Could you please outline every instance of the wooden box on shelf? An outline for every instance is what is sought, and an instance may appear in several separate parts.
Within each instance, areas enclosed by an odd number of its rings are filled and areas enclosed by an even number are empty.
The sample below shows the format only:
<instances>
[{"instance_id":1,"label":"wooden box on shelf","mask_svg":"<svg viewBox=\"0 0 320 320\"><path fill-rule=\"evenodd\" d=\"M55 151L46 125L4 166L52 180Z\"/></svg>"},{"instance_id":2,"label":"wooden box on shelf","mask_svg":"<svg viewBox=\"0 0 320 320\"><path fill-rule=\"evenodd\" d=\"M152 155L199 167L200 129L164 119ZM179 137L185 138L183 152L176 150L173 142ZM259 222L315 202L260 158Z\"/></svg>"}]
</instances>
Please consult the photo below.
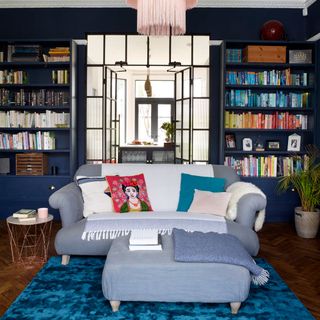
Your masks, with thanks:
<instances>
[{"instance_id":1,"label":"wooden box on shelf","mask_svg":"<svg viewBox=\"0 0 320 320\"><path fill-rule=\"evenodd\" d=\"M48 158L46 154L42 153L24 153L22 154L17 154L16 157L16 175L34 175L32 176L44 175L48 174Z\"/></svg>"},{"instance_id":2,"label":"wooden box on shelf","mask_svg":"<svg viewBox=\"0 0 320 320\"><path fill-rule=\"evenodd\" d=\"M246 62L260 62L281 63L286 63L286 46L271 46L253 45L249 45L243 49L243 61Z\"/></svg>"}]
</instances>

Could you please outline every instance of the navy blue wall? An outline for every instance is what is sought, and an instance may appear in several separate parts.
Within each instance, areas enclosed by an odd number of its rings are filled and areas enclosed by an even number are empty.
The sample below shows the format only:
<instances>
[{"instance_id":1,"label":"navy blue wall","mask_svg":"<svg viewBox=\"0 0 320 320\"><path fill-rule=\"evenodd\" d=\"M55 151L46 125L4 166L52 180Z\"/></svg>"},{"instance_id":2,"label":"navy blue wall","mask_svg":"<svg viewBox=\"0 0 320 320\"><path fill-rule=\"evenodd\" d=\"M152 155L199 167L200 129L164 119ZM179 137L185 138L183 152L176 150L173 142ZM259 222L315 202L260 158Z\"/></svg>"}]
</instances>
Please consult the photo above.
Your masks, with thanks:
<instances>
[{"instance_id":1,"label":"navy blue wall","mask_svg":"<svg viewBox=\"0 0 320 320\"><path fill-rule=\"evenodd\" d=\"M124 32L133 33L136 31L136 10L124 8L119 9L113 8L75 9L4 9L0 10L0 38L80 38L84 37L86 33L95 32L126 33ZM280 20L285 26L289 40L305 40L305 27L306 19L302 15L302 9L245 9L197 8L189 11L187 17L187 27L188 33L200 33L211 34L212 38L216 39L241 40L254 40L259 38L259 31L262 24L266 21L272 19Z\"/></svg>"},{"instance_id":2,"label":"navy blue wall","mask_svg":"<svg viewBox=\"0 0 320 320\"><path fill-rule=\"evenodd\" d=\"M306 37L307 39L315 35L320 32L320 1L318 0L315 3L308 8L308 12L306 30Z\"/></svg>"}]
</instances>

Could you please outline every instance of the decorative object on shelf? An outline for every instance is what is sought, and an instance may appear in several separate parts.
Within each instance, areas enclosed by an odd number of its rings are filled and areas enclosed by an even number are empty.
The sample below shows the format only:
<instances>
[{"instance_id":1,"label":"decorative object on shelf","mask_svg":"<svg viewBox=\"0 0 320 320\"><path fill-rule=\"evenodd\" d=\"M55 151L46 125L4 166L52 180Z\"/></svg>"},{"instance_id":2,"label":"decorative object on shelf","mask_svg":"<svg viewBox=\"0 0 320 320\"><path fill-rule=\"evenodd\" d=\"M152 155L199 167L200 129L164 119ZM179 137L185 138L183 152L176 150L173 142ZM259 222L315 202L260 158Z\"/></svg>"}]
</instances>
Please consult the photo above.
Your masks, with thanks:
<instances>
[{"instance_id":1,"label":"decorative object on shelf","mask_svg":"<svg viewBox=\"0 0 320 320\"><path fill-rule=\"evenodd\" d=\"M42 153L25 153L21 154L16 154L16 175L29 175L33 176L44 175L48 174L48 157L46 154Z\"/></svg>"},{"instance_id":2,"label":"decorative object on shelf","mask_svg":"<svg viewBox=\"0 0 320 320\"><path fill-rule=\"evenodd\" d=\"M304 50L289 50L289 63L304 64L311 64L312 62L312 51L311 49L308 49Z\"/></svg>"},{"instance_id":3,"label":"decorative object on shelf","mask_svg":"<svg viewBox=\"0 0 320 320\"><path fill-rule=\"evenodd\" d=\"M186 30L186 10L191 9L196 6L198 0L127 0L127 4L137 10L137 29L138 33L146 35L178 35L185 34Z\"/></svg>"},{"instance_id":4,"label":"decorative object on shelf","mask_svg":"<svg viewBox=\"0 0 320 320\"><path fill-rule=\"evenodd\" d=\"M253 146L252 141L252 139L250 138L244 138L242 142L243 142L243 150L246 151L252 151Z\"/></svg>"},{"instance_id":5,"label":"decorative object on shelf","mask_svg":"<svg viewBox=\"0 0 320 320\"><path fill-rule=\"evenodd\" d=\"M301 203L301 207L295 207L295 225L297 233L300 237L307 238L312 238L316 237L318 231L320 219L320 212L317 208L320 204L320 186L319 182L320 178L320 164L319 160L320 156L320 150L314 146L310 145L306 147L307 154L304 157L303 168L293 171L286 176L280 178L278 187L280 191L284 192L292 188L298 193Z\"/></svg>"},{"instance_id":6,"label":"decorative object on shelf","mask_svg":"<svg viewBox=\"0 0 320 320\"><path fill-rule=\"evenodd\" d=\"M301 136L297 134L293 134L289 136L288 137L288 142L287 151L300 151L301 143Z\"/></svg>"},{"instance_id":7,"label":"decorative object on shelf","mask_svg":"<svg viewBox=\"0 0 320 320\"><path fill-rule=\"evenodd\" d=\"M264 45L266 46L258 45L249 45L243 49L243 61L246 62L266 62L273 63L271 62L278 63L286 63L286 46L278 46Z\"/></svg>"},{"instance_id":8,"label":"decorative object on shelf","mask_svg":"<svg viewBox=\"0 0 320 320\"><path fill-rule=\"evenodd\" d=\"M267 150L271 151L274 150L279 150L280 148L280 141L278 140L268 140L267 143L267 147L266 145Z\"/></svg>"},{"instance_id":9,"label":"decorative object on shelf","mask_svg":"<svg viewBox=\"0 0 320 320\"><path fill-rule=\"evenodd\" d=\"M236 147L236 142L235 135L233 134L226 134L225 137L225 145L227 149L235 149Z\"/></svg>"},{"instance_id":10,"label":"decorative object on shelf","mask_svg":"<svg viewBox=\"0 0 320 320\"><path fill-rule=\"evenodd\" d=\"M261 140L259 137L255 143L255 151L256 151L260 152L265 151L264 142L262 141Z\"/></svg>"},{"instance_id":11,"label":"decorative object on shelf","mask_svg":"<svg viewBox=\"0 0 320 320\"><path fill-rule=\"evenodd\" d=\"M270 20L266 22L265 22L262 27L260 31L260 39L263 40L277 41L278 40L285 40L286 35L285 32L284 26L280 21L276 20Z\"/></svg>"},{"instance_id":12,"label":"decorative object on shelf","mask_svg":"<svg viewBox=\"0 0 320 320\"><path fill-rule=\"evenodd\" d=\"M10 173L10 158L0 158L0 175L5 175Z\"/></svg>"}]
</instances>

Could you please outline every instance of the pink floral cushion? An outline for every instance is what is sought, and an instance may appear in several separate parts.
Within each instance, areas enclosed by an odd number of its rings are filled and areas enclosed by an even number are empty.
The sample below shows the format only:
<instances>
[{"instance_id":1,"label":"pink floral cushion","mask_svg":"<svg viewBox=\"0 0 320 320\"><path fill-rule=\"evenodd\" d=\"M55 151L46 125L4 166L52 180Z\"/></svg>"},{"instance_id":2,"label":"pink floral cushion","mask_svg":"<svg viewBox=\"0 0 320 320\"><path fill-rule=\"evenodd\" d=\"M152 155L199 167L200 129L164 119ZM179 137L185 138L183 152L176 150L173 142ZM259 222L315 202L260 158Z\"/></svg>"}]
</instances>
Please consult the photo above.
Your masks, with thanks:
<instances>
[{"instance_id":1,"label":"pink floral cushion","mask_svg":"<svg viewBox=\"0 0 320 320\"><path fill-rule=\"evenodd\" d=\"M148 197L146 185L143 173L138 175L130 176L106 176L106 179L109 185L115 213L116 212L130 212L153 211Z\"/></svg>"},{"instance_id":2,"label":"pink floral cushion","mask_svg":"<svg viewBox=\"0 0 320 320\"><path fill-rule=\"evenodd\" d=\"M193 200L189 209L188 212L195 213L214 214L212 215L226 216L228 205L231 197L231 193L225 192L216 192L204 191L195 189L194 196Z\"/></svg>"}]
</instances>

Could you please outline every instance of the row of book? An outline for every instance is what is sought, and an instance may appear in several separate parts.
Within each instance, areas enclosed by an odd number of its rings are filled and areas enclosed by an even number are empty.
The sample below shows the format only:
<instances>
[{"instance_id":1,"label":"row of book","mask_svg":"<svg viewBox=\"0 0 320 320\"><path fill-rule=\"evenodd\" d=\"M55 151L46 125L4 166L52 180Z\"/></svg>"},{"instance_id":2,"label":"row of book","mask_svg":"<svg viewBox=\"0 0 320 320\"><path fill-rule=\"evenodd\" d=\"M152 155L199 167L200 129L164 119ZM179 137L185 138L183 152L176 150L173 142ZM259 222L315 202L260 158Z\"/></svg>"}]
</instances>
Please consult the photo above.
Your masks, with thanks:
<instances>
[{"instance_id":1,"label":"row of book","mask_svg":"<svg viewBox=\"0 0 320 320\"><path fill-rule=\"evenodd\" d=\"M226 49L226 62L229 63L238 63L242 62L242 49Z\"/></svg>"},{"instance_id":2,"label":"row of book","mask_svg":"<svg viewBox=\"0 0 320 320\"><path fill-rule=\"evenodd\" d=\"M55 135L51 132L41 132L39 131L35 133L25 132L20 132L16 134L0 133L0 150L55 150Z\"/></svg>"},{"instance_id":3,"label":"row of book","mask_svg":"<svg viewBox=\"0 0 320 320\"><path fill-rule=\"evenodd\" d=\"M69 71L67 70L52 70L52 83L55 84L68 84L69 82Z\"/></svg>"},{"instance_id":4,"label":"row of book","mask_svg":"<svg viewBox=\"0 0 320 320\"><path fill-rule=\"evenodd\" d=\"M45 113L28 112L26 111L23 112L11 110L6 112L0 110L0 127L17 128L51 128L58 127L62 128L65 127L69 127L70 119L70 114L65 112L57 113L50 110L46 110Z\"/></svg>"},{"instance_id":5,"label":"row of book","mask_svg":"<svg viewBox=\"0 0 320 320\"><path fill-rule=\"evenodd\" d=\"M266 93L255 92L251 90L236 90L232 89L226 91L225 96L225 103L227 107L242 107L271 107L304 108L310 108L311 106L309 99L310 93L306 92L302 93L285 92L281 91Z\"/></svg>"},{"instance_id":6,"label":"row of book","mask_svg":"<svg viewBox=\"0 0 320 320\"><path fill-rule=\"evenodd\" d=\"M17 91L13 91L6 89L2 88L0 91L0 105L31 106L61 106L68 105L70 97L68 91L60 91L43 89L37 90L27 90L21 89Z\"/></svg>"},{"instance_id":7,"label":"row of book","mask_svg":"<svg viewBox=\"0 0 320 320\"><path fill-rule=\"evenodd\" d=\"M8 45L7 50L7 61L10 62L36 62L41 61L41 46L39 45L32 45L28 44L22 45L24 44L20 44L18 45Z\"/></svg>"},{"instance_id":8,"label":"row of book","mask_svg":"<svg viewBox=\"0 0 320 320\"><path fill-rule=\"evenodd\" d=\"M250 71L226 71L226 84L233 85L290 85L305 86L313 84L313 75L305 72L301 73L291 73L290 68L283 70L275 70L258 72Z\"/></svg>"},{"instance_id":9,"label":"row of book","mask_svg":"<svg viewBox=\"0 0 320 320\"><path fill-rule=\"evenodd\" d=\"M0 70L0 84L27 84L28 82L28 76L26 71L10 70Z\"/></svg>"},{"instance_id":10,"label":"row of book","mask_svg":"<svg viewBox=\"0 0 320 320\"><path fill-rule=\"evenodd\" d=\"M303 170L303 164L308 162L308 155L300 156L294 156L278 157L273 155L257 157L250 155L241 159L237 159L229 156L225 157L224 164L231 167L235 169L238 175L246 176L259 177L269 177L286 176L298 170Z\"/></svg>"},{"instance_id":11,"label":"row of book","mask_svg":"<svg viewBox=\"0 0 320 320\"><path fill-rule=\"evenodd\" d=\"M248 112L244 113L237 113L225 111L225 128L236 128L243 129L241 128L260 129L297 129L308 130L308 116L300 114L291 114L288 112L275 112L271 114L255 113Z\"/></svg>"},{"instance_id":12,"label":"row of book","mask_svg":"<svg viewBox=\"0 0 320 320\"><path fill-rule=\"evenodd\" d=\"M43 54L43 58L45 62L66 62L70 61L70 51L69 47L57 47L53 48L50 48L48 54Z\"/></svg>"}]
</instances>

